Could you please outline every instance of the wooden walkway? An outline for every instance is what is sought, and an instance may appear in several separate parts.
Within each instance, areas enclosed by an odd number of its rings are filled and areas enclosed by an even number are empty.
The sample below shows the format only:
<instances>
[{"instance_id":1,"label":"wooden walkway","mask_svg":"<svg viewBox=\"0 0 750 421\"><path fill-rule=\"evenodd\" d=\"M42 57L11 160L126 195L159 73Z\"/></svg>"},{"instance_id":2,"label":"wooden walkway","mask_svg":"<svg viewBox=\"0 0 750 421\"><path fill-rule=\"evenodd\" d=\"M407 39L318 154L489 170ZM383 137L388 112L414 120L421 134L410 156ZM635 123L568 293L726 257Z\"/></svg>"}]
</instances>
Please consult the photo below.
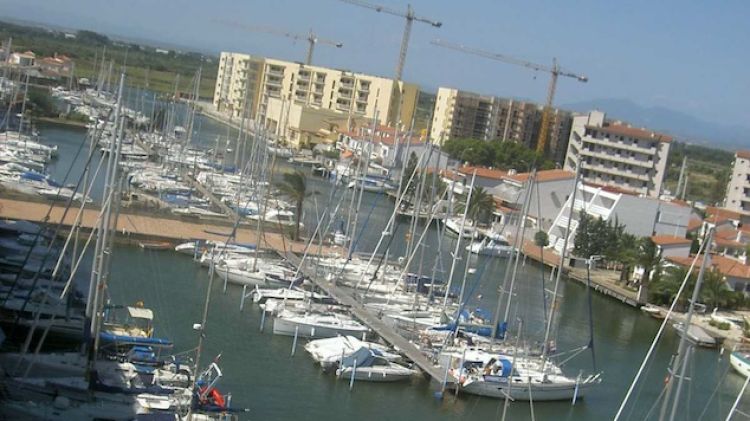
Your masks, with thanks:
<instances>
[{"instance_id":1,"label":"wooden walkway","mask_svg":"<svg viewBox=\"0 0 750 421\"><path fill-rule=\"evenodd\" d=\"M640 307L641 304L638 299L636 292L622 286L617 283L619 276L619 272L615 271L600 269L591 269L591 287L596 291L605 295L613 298L633 307ZM555 267L559 266L560 256L549 248L544 248L542 257L542 252L539 247L535 245L530 241L525 241L523 248L523 254L532 259L551 267ZM571 279L575 280L585 285L587 282L587 276L585 268L576 268L565 265L562 272Z\"/></svg>"},{"instance_id":2,"label":"wooden walkway","mask_svg":"<svg viewBox=\"0 0 750 421\"><path fill-rule=\"evenodd\" d=\"M127 208L123 208L118 219L117 230L119 239L156 239L180 242L196 239L225 241L232 228L229 223L224 225L196 220L195 222L157 215L149 215L129 213ZM49 209L49 203L6 199L0 199L0 218L20 220L27 220L33 222L42 222ZM304 250L305 244L301 242L294 242L277 233L264 233L260 246L282 252L289 251L300 253ZM243 243L255 243L257 239L257 231L242 227L237 230L236 241ZM82 228L91 229L96 224L99 212L95 209L85 209L82 216ZM64 214L64 205L55 205L50 214L49 223L57 224ZM73 224L77 212L77 208L69 210L62 226L69 227ZM334 248L323 246L323 253L330 254L337 250Z\"/></svg>"},{"instance_id":3,"label":"wooden walkway","mask_svg":"<svg viewBox=\"0 0 750 421\"><path fill-rule=\"evenodd\" d=\"M445 382L445 368L435 364L429 359L412 343L398 333L370 311L346 291L329 281L316 277L309 277L312 281L340 304L348 306L352 314L376 333L385 341L410 360L414 362L423 372L439 383ZM285 257L292 263L299 267L302 258L288 252Z\"/></svg>"},{"instance_id":4,"label":"wooden walkway","mask_svg":"<svg viewBox=\"0 0 750 421\"><path fill-rule=\"evenodd\" d=\"M220 208L222 212L232 218L232 220L236 220L238 218L238 214L215 196L214 194L199 182L189 175L184 168L181 172L182 178L189 184L198 191L213 204L219 208Z\"/></svg>"}]
</instances>

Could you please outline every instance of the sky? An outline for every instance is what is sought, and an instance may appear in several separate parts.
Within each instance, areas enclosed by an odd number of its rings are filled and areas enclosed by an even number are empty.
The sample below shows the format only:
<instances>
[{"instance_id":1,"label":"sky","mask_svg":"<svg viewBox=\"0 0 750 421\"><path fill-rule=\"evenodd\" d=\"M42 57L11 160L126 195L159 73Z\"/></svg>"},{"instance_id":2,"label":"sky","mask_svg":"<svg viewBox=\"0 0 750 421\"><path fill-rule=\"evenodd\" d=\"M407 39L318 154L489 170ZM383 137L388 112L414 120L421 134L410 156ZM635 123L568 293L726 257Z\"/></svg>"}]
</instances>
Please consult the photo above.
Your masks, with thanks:
<instances>
[{"instance_id":1,"label":"sky","mask_svg":"<svg viewBox=\"0 0 750 421\"><path fill-rule=\"evenodd\" d=\"M417 15L443 22L441 29L418 23L414 24L403 78L433 92L439 85L482 93L544 101L549 79L548 74L431 45L430 40L438 39L549 65L555 56L563 68L589 77L588 84L561 77L554 102L560 105L604 98L625 98L643 106L660 106L683 112L711 122L750 127L750 71L750 1L728 0L722 2L659 0L605 1L597 0L545 1L527 0L411 0ZM405 20L336 0L0 0L0 19L7 17L178 45L205 52L234 51L302 62L306 54L307 43L269 34L245 31L224 22L303 33L312 28L320 37L345 43L341 49L319 44L315 51L314 64L385 76L394 76ZM366 0L395 9L406 10L406 3L394 0Z\"/></svg>"}]
</instances>

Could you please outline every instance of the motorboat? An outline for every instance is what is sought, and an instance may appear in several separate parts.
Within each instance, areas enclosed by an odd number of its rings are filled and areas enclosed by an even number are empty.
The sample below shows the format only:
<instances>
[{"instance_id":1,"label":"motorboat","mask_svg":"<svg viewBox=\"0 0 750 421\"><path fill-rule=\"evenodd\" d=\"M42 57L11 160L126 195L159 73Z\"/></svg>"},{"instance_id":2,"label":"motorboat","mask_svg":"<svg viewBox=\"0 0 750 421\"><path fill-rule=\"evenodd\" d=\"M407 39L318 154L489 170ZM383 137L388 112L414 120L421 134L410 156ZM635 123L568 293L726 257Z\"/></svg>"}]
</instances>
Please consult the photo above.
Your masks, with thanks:
<instances>
[{"instance_id":1,"label":"motorboat","mask_svg":"<svg viewBox=\"0 0 750 421\"><path fill-rule=\"evenodd\" d=\"M467 219L464 224L463 231L461 229L462 222L461 218L457 218L446 218L443 220L446 228L451 233L458 236L460 232L462 232L461 237L470 239L477 237L477 229L473 226L473 222Z\"/></svg>"},{"instance_id":2,"label":"motorboat","mask_svg":"<svg viewBox=\"0 0 750 421\"><path fill-rule=\"evenodd\" d=\"M750 377L750 353L748 349L742 350L736 350L730 353L730 364L732 368L740 374L745 377Z\"/></svg>"},{"instance_id":3,"label":"motorboat","mask_svg":"<svg viewBox=\"0 0 750 421\"><path fill-rule=\"evenodd\" d=\"M338 365L343 357L349 356L363 347L377 351L378 355L391 362L396 362L401 360L401 356L389 350L386 346L376 343L363 341L353 336L337 336L335 337L313 340L307 343L304 348L319 365L325 370L330 369Z\"/></svg>"},{"instance_id":4,"label":"motorboat","mask_svg":"<svg viewBox=\"0 0 750 421\"><path fill-rule=\"evenodd\" d=\"M486 237L479 241L475 241L466 247L466 250L474 254L497 257L509 257L513 252L513 246L501 235L492 236Z\"/></svg>"},{"instance_id":5,"label":"motorboat","mask_svg":"<svg viewBox=\"0 0 750 421\"><path fill-rule=\"evenodd\" d=\"M374 349L366 347L362 347L341 360L340 367L337 371L337 375L344 378L353 378L358 381L387 382L393 382L409 380L413 376L417 374L417 370L403 366L397 363L391 361L380 355L378 351Z\"/></svg>"},{"instance_id":6,"label":"motorboat","mask_svg":"<svg viewBox=\"0 0 750 421\"><path fill-rule=\"evenodd\" d=\"M686 331L682 322L672 324L680 336L687 335L687 339L698 346L712 348L716 347L718 345L716 339L710 335L702 328L694 324L691 324Z\"/></svg>"}]
</instances>

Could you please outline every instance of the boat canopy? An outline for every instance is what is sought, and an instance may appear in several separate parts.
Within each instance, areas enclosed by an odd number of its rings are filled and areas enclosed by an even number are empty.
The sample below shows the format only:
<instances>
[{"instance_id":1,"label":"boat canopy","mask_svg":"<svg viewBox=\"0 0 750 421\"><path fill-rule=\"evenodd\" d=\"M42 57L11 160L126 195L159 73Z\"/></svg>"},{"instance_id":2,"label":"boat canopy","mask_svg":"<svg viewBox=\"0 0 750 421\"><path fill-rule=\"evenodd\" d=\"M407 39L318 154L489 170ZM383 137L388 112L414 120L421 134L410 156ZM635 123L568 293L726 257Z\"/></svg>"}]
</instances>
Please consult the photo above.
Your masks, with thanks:
<instances>
[{"instance_id":1,"label":"boat canopy","mask_svg":"<svg viewBox=\"0 0 750 421\"><path fill-rule=\"evenodd\" d=\"M373 350L367 347L360 347L357 351L343 358L341 364L345 368L354 366L355 362L357 367L367 367L372 366L377 357Z\"/></svg>"},{"instance_id":2,"label":"boat canopy","mask_svg":"<svg viewBox=\"0 0 750 421\"><path fill-rule=\"evenodd\" d=\"M144 308L128 306L130 307L127 307L128 313L131 318L137 318L142 319L153 320L153 314L152 310Z\"/></svg>"}]
</instances>

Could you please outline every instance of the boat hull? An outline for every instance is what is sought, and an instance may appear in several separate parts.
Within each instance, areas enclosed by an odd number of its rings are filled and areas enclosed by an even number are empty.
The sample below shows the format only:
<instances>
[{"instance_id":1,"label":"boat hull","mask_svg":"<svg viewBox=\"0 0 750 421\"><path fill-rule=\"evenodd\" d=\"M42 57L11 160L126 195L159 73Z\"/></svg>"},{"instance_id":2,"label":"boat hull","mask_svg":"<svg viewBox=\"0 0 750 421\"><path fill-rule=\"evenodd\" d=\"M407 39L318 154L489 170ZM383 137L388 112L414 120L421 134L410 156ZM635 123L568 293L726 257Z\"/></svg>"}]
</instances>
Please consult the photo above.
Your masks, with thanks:
<instances>
[{"instance_id":1,"label":"boat hull","mask_svg":"<svg viewBox=\"0 0 750 421\"><path fill-rule=\"evenodd\" d=\"M356 337L360 337L367 332L359 329L349 329L345 328L320 326L301 323L283 318L278 317L274 319L273 330L274 334L286 336L295 336L295 330L298 337L307 338L327 338L339 336L346 336L350 335Z\"/></svg>"},{"instance_id":2,"label":"boat hull","mask_svg":"<svg viewBox=\"0 0 750 421\"><path fill-rule=\"evenodd\" d=\"M750 355L737 351L733 351L730 356L730 364L732 368L740 374L745 377L750 377L750 359Z\"/></svg>"},{"instance_id":3,"label":"boat hull","mask_svg":"<svg viewBox=\"0 0 750 421\"><path fill-rule=\"evenodd\" d=\"M549 401L572 400L575 395L577 400L583 398L589 390L599 381L582 381L578 383L574 381L562 383L549 383L533 382L530 384L522 381L514 384L510 388L507 381L474 381L461 386L460 390L465 393L475 395L494 398L505 398L507 394L511 399L519 401L529 401L531 397L535 401Z\"/></svg>"}]
</instances>

